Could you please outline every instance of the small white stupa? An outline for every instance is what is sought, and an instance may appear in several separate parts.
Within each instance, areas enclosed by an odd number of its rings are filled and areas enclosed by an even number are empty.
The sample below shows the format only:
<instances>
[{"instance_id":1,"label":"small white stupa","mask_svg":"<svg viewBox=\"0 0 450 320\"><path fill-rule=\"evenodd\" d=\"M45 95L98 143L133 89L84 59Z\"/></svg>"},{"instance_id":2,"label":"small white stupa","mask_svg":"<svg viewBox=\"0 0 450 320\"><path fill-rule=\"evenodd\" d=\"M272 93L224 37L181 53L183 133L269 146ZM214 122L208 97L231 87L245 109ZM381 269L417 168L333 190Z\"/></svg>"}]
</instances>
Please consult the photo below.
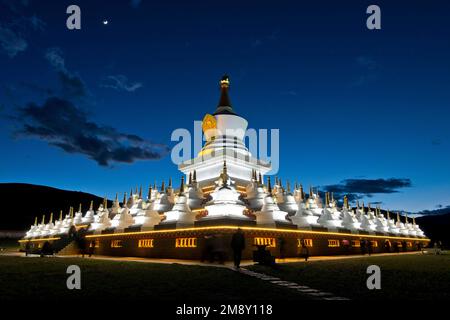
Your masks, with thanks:
<instances>
[{"instance_id":1,"label":"small white stupa","mask_svg":"<svg viewBox=\"0 0 450 320\"><path fill-rule=\"evenodd\" d=\"M134 220L131 214L130 215L129 205L133 205L133 200L132 200L127 203L126 198L126 192L124 195L124 200L122 210L120 210L120 213L116 214L111 221L111 226L115 228L116 230L114 231L122 231L130 226L134 224ZM130 197L131 200L134 197Z\"/></svg>"},{"instance_id":2,"label":"small white stupa","mask_svg":"<svg viewBox=\"0 0 450 320\"><path fill-rule=\"evenodd\" d=\"M142 230L150 230L154 228L154 226L160 223L163 217L154 207L155 201L148 200L146 209L138 213L134 219L134 224L136 225L140 225ZM152 189L150 186L147 199L151 199L152 195Z\"/></svg>"},{"instance_id":3,"label":"small white stupa","mask_svg":"<svg viewBox=\"0 0 450 320\"><path fill-rule=\"evenodd\" d=\"M80 202L79 207L79 209L75 214L73 222L73 224L77 225L78 224L82 224L83 213L82 212L82 206Z\"/></svg>"},{"instance_id":4,"label":"small white stupa","mask_svg":"<svg viewBox=\"0 0 450 320\"><path fill-rule=\"evenodd\" d=\"M258 226L276 227L276 222L288 223L288 220L286 218L288 213L284 211L281 211L277 204L276 204L272 195L272 191L270 177L268 177L268 184L266 197L264 199L264 203L260 211L255 212L256 220Z\"/></svg>"},{"instance_id":5,"label":"small white stupa","mask_svg":"<svg viewBox=\"0 0 450 320\"><path fill-rule=\"evenodd\" d=\"M248 203L251 210L257 211L261 210L264 203L264 198L266 197L266 193L264 189L264 185L262 179L261 173L257 176L256 170L252 170L252 178L249 183L246 187L246 199Z\"/></svg>"},{"instance_id":6,"label":"small white stupa","mask_svg":"<svg viewBox=\"0 0 450 320\"><path fill-rule=\"evenodd\" d=\"M348 198L347 196L344 196L344 205L342 211L342 226L352 231L355 231L360 229L361 225L355 214L351 208L349 207Z\"/></svg>"},{"instance_id":7,"label":"small white stupa","mask_svg":"<svg viewBox=\"0 0 450 320\"><path fill-rule=\"evenodd\" d=\"M188 182L187 191L186 193L188 198L188 204L192 211L193 210L202 208L204 197L202 190L199 186L197 180L196 174L196 170L194 170L193 173L190 173Z\"/></svg>"},{"instance_id":8,"label":"small white stupa","mask_svg":"<svg viewBox=\"0 0 450 320\"><path fill-rule=\"evenodd\" d=\"M279 182L279 186L280 186L275 194L276 200L277 203L279 208L283 211L288 212L288 214L295 214L298 209L298 205L296 201L295 200L294 195L291 193L289 180L287 183L287 188L286 190L284 189L280 178Z\"/></svg>"},{"instance_id":9,"label":"small white stupa","mask_svg":"<svg viewBox=\"0 0 450 320\"><path fill-rule=\"evenodd\" d=\"M335 229L339 227L342 227L342 221L340 218L341 214L337 208L337 205L333 195L332 196L330 200L330 195L327 191L325 195L326 197L326 205L321 216L318 218L317 222L321 225L327 228L331 229Z\"/></svg>"},{"instance_id":10,"label":"small white stupa","mask_svg":"<svg viewBox=\"0 0 450 320\"><path fill-rule=\"evenodd\" d=\"M182 176L181 180L180 189L174 205L172 209L164 214L164 219L161 224L177 223L176 224L177 227L190 227L194 225L195 219L196 214L189 207L188 203L188 199L185 191L184 176Z\"/></svg>"},{"instance_id":11,"label":"small white stupa","mask_svg":"<svg viewBox=\"0 0 450 320\"><path fill-rule=\"evenodd\" d=\"M93 223L94 221L95 212L93 208L93 201L91 201L89 209L85 214L85 215L82 219L82 223L87 224Z\"/></svg>"},{"instance_id":12,"label":"small white stupa","mask_svg":"<svg viewBox=\"0 0 450 320\"><path fill-rule=\"evenodd\" d=\"M203 219L226 218L232 218L248 220L250 219L243 214L246 207L243 201L240 199L241 195L235 188L235 184L228 175L226 162L224 160L222 172L218 180L215 182L216 188L211 194L212 199L206 203L205 208L209 214Z\"/></svg>"}]
</instances>

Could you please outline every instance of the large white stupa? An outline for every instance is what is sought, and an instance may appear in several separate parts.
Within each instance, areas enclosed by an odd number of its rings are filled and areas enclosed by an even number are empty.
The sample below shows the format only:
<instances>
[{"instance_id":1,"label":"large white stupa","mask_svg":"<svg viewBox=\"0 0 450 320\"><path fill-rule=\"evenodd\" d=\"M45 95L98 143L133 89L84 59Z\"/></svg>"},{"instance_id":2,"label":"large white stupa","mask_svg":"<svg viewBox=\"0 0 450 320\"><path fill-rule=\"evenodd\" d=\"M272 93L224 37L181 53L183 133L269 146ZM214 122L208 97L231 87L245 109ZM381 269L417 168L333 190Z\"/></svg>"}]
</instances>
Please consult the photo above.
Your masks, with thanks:
<instances>
[{"instance_id":1,"label":"large white stupa","mask_svg":"<svg viewBox=\"0 0 450 320\"><path fill-rule=\"evenodd\" d=\"M271 164L260 160L250 153L244 143L244 136L248 125L247 121L236 113L230 102L228 91L230 84L229 78L225 75L220 82L221 96L216 111L204 117L203 126L206 142L198 155L193 159L186 161L179 165L179 170L184 174L178 191L173 189L171 179L167 187L163 184L159 190L154 186L149 188L148 196L144 197L141 189L123 200L122 204L116 199L110 209L105 200L95 213L92 203L89 209L83 214L80 207L74 218L72 208L66 218L39 224L35 223L26 234L27 239L67 233L74 226L84 225L87 229L95 234L106 232L111 233L121 233L130 228L134 230L172 229L201 226L222 225L234 226L238 225L262 227L313 230L345 231L353 233L396 235L419 237L424 237L424 233L414 220L402 222L398 213L396 222L390 218L388 211L386 217L378 207L375 213L371 208L359 207L352 209L345 198L342 208L331 194L326 193L324 204L318 192L310 188L309 194L305 194L303 187L296 184L292 191L288 182L285 189L280 179L276 179L273 188L269 177L265 179L265 175L271 170Z\"/></svg>"}]
</instances>

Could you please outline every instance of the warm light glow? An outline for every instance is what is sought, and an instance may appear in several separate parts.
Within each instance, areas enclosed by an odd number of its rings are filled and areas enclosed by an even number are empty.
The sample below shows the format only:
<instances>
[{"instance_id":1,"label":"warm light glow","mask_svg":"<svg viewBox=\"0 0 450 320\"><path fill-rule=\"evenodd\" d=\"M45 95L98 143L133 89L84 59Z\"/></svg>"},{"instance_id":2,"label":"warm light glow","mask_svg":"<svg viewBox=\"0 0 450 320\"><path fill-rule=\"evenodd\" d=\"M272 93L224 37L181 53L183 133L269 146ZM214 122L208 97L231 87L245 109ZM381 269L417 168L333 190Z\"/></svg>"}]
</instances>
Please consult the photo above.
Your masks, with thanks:
<instances>
[{"instance_id":1,"label":"warm light glow","mask_svg":"<svg viewBox=\"0 0 450 320\"><path fill-rule=\"evenodd\" d=\"M196 248L197 246L197 238L177 238L175 243L175 247L178 248Z\"/></svg>"},{"instance_id":2,"label":"warm light glow","mask_svg":"<svg viewBox=\"0 0 450 320\"><path fill-rule=\"evenodd\" d=\"M111 243L111 248L121 248L122 246L122 240L112 240Z\"/></svg>"},{"instance_id":3,"label":"warm light glow","mask_svg":"<svg viewBox=\"0 0 450 320\"><path fill-rule=\"evenodd\" d=\"M303 244L307 247L313 247L313 240L311 239L303 239ZM302 245L302 239L297 239L298 241L298 247L301 247Z\"/></svg>"},{"instance_id":4,"label":"warm light glow","mask_svg":"<svg viewBox=\"0 0 450 320\"><path fill-rule=\"evenodd\" d=\"M58 237L54 237L52 238L46 238L32 239L28 240L24 239L25 240L21 240L17 241L20 243L27 242L31 242L48 241L53 241L61 239Z\"/></svg>"},{"instance_id":5,"label":"warm light glow","mask_svg":"<svg viewBox=\"0 0 450 320\"><path fill-rule=\"evenodd\" d=\"M155 234L167 233L188 232L196 231L225 230L232 230L236 231L239 227L242 230L253 231L257 231L272 232L290 234L319 234L326 235L343 236L356 238L360 238L362 235L347 233L330 232L322 231L298 230L287 229L265 228L261 227L229 226L223 225L225 226L198 227L167 230L138 231L134 232L126 232L110 234L87 235L86 238L118 237L119 236ZM387 236L382 236L372 235L368 236L364 235L366 237L384 239L389 239L406 240L427 242L431 241L427 238L416 238L400 237L385 235Z\"/></svg>"},{"instance_id":6,"label":"warm light glow","mask_svg":"<svg viewBox=\"0 0 450 320\"><path fill-rule=\"evenodd\" d=\"M328 240L328 247L339 247L340 245L340 244L339 240L338 240L332 239L334 240Z\"/></svg>"},{"instance_id":7,"label":"warm light glow","mask_svg":"<svg viewBox=\"0 0 450 320\"><path fill-rule=\"evenodd\" d=\"M139 239L138 243L138 247L141 248L153 248L154 246L154 239Z\"/></svg>"},{"instance_id":8,"label":"warm light glow","mask_svg":"<svg viewBox=\"0 0 450 320\"><path fill-rule=\"evenodd\" d=\"M255 237L254 240L254 244L257 245L265 245L268 247L276 247L276 243L275 238L269 238Z\"/></svg>"},{"instance_id":9,"label":"warm light glow","mask_svg":"<svg viewBox=\"0 0 450 320\"><path fill-rule=\"evenodd\" d=\"M361 240L352 240L352 247L360 247L361 246L360 241Z\"/></svg>"}]
</instances>

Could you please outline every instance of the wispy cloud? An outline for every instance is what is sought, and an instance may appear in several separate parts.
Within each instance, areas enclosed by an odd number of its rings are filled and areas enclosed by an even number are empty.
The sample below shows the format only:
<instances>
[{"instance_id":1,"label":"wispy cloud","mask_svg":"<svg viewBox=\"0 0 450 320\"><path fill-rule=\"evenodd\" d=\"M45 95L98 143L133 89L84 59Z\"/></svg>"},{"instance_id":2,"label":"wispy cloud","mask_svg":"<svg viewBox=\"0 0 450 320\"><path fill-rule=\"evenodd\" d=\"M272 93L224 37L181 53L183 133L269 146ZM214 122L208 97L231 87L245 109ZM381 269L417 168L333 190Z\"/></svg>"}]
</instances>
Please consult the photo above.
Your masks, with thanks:
<instances>
[{"instance_id":1,"label":"wispy cloud","mask_svg":"<svg viewBox=\"0 0 450 320\"><path fill-rule=\"evenodd\" d=\"M126 76L124 75L110 75L103 79L102 83L99 85L106 88L111 88L116 90L119 91L134 92L135 91L143 86L143 84L139 82L130 82Z\"/></svg>"},{"instance_id":2,"label":"wispy cloud","mask_svg":"<svg viewBox=\"0 0 450 320\"><path fill-rule=\"evenodd\" d=\"M59 48L49 48L46 52L45 57L49 62L55 69L57 71L62 91L63 96L70 98L81 98L87 96L87 90L86 86L84 82L79 75L73 72L69 71L66 67L65 60L63 56L62 50Z\"/></svg>"},{"instance_id":3,"label":"wispy cloud","mask_svg":"<svg viewBox=\"0 0 450 320\"><path fill-rule=\"evenodd\" d=\"M24 51L27 49L28 45L27 41L18 33L7 27L0 25L0 45L3 51L11 58L15 57L19 53Z\"/></svg>"}]
</instances>

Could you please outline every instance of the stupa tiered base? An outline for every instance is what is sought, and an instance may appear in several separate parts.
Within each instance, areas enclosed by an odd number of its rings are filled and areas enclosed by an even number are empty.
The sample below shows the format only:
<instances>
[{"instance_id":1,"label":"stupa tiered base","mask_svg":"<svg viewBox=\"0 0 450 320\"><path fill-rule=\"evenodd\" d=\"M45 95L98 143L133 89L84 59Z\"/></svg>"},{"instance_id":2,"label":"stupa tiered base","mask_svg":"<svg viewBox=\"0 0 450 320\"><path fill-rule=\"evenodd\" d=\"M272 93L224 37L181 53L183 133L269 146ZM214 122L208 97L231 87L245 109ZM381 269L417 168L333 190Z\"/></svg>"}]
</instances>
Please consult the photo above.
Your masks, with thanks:
<instances>
[{"instance_id":1,"label":"stupa tiered base","mask_svg":"<svg viewBox=\"0 0 450 320\"><path fill-rule=\"evenodd\" d=\"M274 257L299 257L301 241L308 247L310 255L336 255L361 254L360 244L363 239L372 243L372 253L378 253L395 252L395 242L400 252L407 251L417 251L428 245L429 239L402 236L393 236L363 232L359 234L351 233L350 230L341 229L337 232L312 230L265 228L244 225L240 227L246 238L246 247L243 253L243 259L252 259L257 245L265 245ZM97 255L157 258L168 259L179 259L200 260L205 251L206 237L212 235L221 237L226 258L231 260L232 256L230 245L232 234L237 231L237 226L216 225L177 229L167 229L147 231L140 231L127 229L121 233L114 233L110 231L105 231L101 234L87 234L86 238L88 247L94 246L93 252ZM31 241L32 247L31 251L38 251L46 241L52 242L54 248L62 247L70 241L68 236L21 240L21 246L24 251L27 241ZM79 254L76 246L65 247L60 254ZM386 248L385 242L389 242L389 252Z\"/></svg>"}]
</instances>

